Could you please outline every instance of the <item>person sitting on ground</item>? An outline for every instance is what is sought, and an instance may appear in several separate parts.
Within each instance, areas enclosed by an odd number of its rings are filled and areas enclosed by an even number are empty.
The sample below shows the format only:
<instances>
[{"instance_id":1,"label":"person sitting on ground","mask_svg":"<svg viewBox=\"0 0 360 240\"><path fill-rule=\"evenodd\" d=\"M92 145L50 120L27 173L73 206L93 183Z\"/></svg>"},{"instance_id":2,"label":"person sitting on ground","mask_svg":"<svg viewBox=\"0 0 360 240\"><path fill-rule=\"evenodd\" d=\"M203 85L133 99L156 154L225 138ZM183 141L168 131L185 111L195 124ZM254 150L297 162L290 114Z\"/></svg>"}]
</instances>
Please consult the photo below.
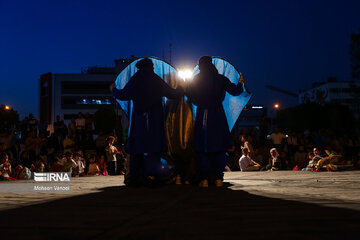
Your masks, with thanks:
<instances>
[{"instance_id":1,"label":"person sitting on ground","mask_svg":"<svg viewBox=\"0 0 360 240\"><path fill-rule=\"evenodd\" d=\"M16 166L16 169L15 178L19 180L29 180L31 177L31 172L29 168L25 167L24 167L20 164Z\"/></svg>"},{"instance_id":2,"label":"person sitting on ground","mask_svg":"<svg viewBox=\"0 0 360 240\"><path fill-rule=\"evenodd\" d=\"M45 172L45 166L41 159L37 159L34 164L32 164L30 169L32 173L33 172Z\"/></svg>"},{"instance_id":3,"label":"person sitting on ground","mask_svg":"<svg viewBox=\"0 0 360 240\"><path fill-rule=\"evenodd\" d=\"M90 154L89 158L89 162L90 162L88 171L87 175L100 175L100 173L101 173L99 168L96 162L95 156L94 154Z\"/></svg>"},{"instance_id":4,"label":"person sitting on ground","mask_svg":"<svg viewBox=\"0 0 360 240\"><path fill-rule=\"evenodd\" d=\"M85 173L85 164L83 159L82 158L81 154L78 152L77 152L74 154L75 158L76 159L74 159L77 165L76 172L75 176L83 176Z\"/></svg>"},{"instance_id":5,"label":"person sitting on ground","mask_svg":"<svg viewBox=\"0 0 360 240\"><path fill-rule=\"evenodd\" d=\"M56 158L56 159L52 165L51 166L49 171L52 172L64 172L64 170L62 158Z\"/></svg>"},{"instance_id":6,"label":"person sitting on ground","mask_svg":"<svg viewBox=\"0 0 360 240\"><path fill-rule=\"evenodd\" d=\"M20 156L20 160L19 162L24 166L30 169L30 168L32 164L32 163L29 153L26 151L22 151L24 152L21 152Z\"/></svg>"},{"instance_id":7,"label":"person sitting on ground","mask_svg":"<svg viewBox=\"0 0 360 240\"><path fill-rule=\"evenodd\" d=\"M260 170L261 165L252 160L249 156L248 148L243 148L242 151L243 154L239 161L239 164L241 171L256 171Z\"/></svg>"},{"instance_id":8,"label":"person sitting on ground","mask_svg":"<svg viewBox=\"0 0 360 240\"><path fill-rule=\"evenodd\" d=\"M240 148L244 149L242 148L247 148L248 150L248 154L251 159L254 159L255 157L255 153L251 143L249 141L249 137L246 135L242 135L241 137L241 141L243 144L244 145Z\"/></svg>"},{"instance_id":9,"label":"person sitting on ground","mask_svg":"<svg viewBox=\"0 0 360 240\"><path fill-rule=\"evenodd\" d=\"M336 165L345 165L346 163L346 161L341 161L342 157L344 157L340 154L337 154L334 150L331 150L327 151L328 156L321 158L317 163L315 167L318 172L322 167L324 167L329 164Z\"/></svg>"},{"instance_id":10,"label":"person sitting on ground","mask_svg":"<svg viewBox=\"0 0 360 240\"><path fill-rule=\"evenodd\" d=\"M307 163L307 153L305 151L304 146L300 145L298 149L299 150L295 152L294 159L294 163L297 167L298 165L298 169L302 169L302 168L306 167Z\"/></svg>"},{"instance_id":11,"label":"person sitting on ground","mask_svg":"<svg viewBox=\"0 0 360 240\"><path fill-rule=\"evenodd\" d=\"M311 162L314 157L315 156L313 152L309 152L307 156L308 160L307 161L306 167L301 170L304 171L310 171L312 170L312 166L311 168L309 164Z\"/></svg>"},{"instance_id":12,"label":"person sitting on ground","mask_svg":"<svg viewBox=\"0 0 360 240\"><path fill-rule=\"evenodd\" d=\"M12 178L11 175L12 174L11 165L9 161L8 155L4 152L3 152L0 157L1 161L0 168L0 176L1 176L0 180L15 180L15 178Z\"/></svg>"},{"instance_id":13,"label":"person sitting on ground","mask_svg":"<svg viewBox=\"0 0 360 240\"><path fill-rule=\"evenodd\" d=\"M106 162L105 159L105 155L103 154L101 154L99 158L99 160L97 164L99 168L100 172L100 174L105 176L108 175Z\"/></svg>"},{"instance_id":14,"label":"person sitting on ground","mask_svg":"<svg viewBox=\"0 0 360 240\"><path fill-rule=\"evenodd\" d=\"M292 169L293 165L294 164L290 162L287 156L287 153L283 151L283 152L280 153L281 165L281 170L288 170Z\"/></svg>"},{"instance_id":15,"label":"person sitting on ground","mask_svg":"<svg viewBox=\"0 0 360 240\"><path fill-rule=\"evenodd\" d=\"M317 147L316 146L313 150L314 156L313 158L309 163L307 167L308 168L312 168L316 167L319 160L323 158L320 154L321 154L321 150Z\"/></svg>"},{"instance_id":16,"label":"person sitting on ground","mask_svg":"<svg viewBox=\"0 0 360 240\"><path fill-rule=\"evenodd\" d=\"M67 172L71 172L73 176L73 173L76 174L77 164L73 158L72 159L73 155L71 152L67 152L66 151L65 156L61 161L63 166L64 171Z\"/></svg>"},{"instance_id":17,"label":"person sitting on ground","mask_svg":"<svg viewBox=\"0 0 360 240\"><path fill-rule=\"evenodd\" d=\"M281 158L279 156L281 155L277 152L279 151L275 148L271 148L273 149L270 149L270 154L271 156L269 160L269 164L266 168L266 170L276 171L281 169Z\"/></svg>"},{"instance_id":18,"label":"person sitting on ground","mask_svg":"<svg viewBox=\"0 0 360 240\"><path fill-rule=\"evenodd\" d=\"M70 152L75 150L76 146L76 143L74 138L72 134L69 131L69 133L66 138L66 139L63 140L63 147L65 152L70 151Z\"/></svg>"}]
</instances>

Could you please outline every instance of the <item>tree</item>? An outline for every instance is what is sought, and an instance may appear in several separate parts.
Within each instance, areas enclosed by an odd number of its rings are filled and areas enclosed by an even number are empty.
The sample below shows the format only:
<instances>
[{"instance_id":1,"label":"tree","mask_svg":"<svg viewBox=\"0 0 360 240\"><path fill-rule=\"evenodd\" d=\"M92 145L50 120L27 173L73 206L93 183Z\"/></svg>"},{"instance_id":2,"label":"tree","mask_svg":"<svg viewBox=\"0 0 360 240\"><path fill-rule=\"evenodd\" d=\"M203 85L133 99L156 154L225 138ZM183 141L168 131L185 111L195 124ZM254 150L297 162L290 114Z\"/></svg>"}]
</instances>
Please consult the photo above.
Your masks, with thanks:
<instances>
[{"instance_id":1,"label":"tree","mask_svg":"<svg viewBox=\"0 0 360 240\"><path fill-rule=\"evenodd\" d=\"M360 27L358 33L352 33L351 35L350 52L349 50L351 66L352 76L355 80L356 79L360 80Z\"/></svg>"},{"instance_id":2,"label":"tree","mask_svg":"<svg viewBox=\"0 0 360 240\"><path fill-rule=\"evenodd\" d=\"M12 128L17 124L19 120L19 116L18 112L6 105L1 105L0 108L0 131L4 131L4 130Z\"/></svg>"},{"instance_id":3,"label":"tree","mask_svg":"<svg viewBox=\"0 0 360 240\"><path fill-rule=\"evenodd\" d=\"M338 104L328 103L324 105L320 105L316 103L308 103L285 109L279 111L279 117L280 125L286 129L290 130L301 131L308 130L312 130L316 131L322 129L328 129L340 134L349 133L353 132L357 128L355 120L353 115L347 106L342 105Z\"/></svg>"}]
</instances>

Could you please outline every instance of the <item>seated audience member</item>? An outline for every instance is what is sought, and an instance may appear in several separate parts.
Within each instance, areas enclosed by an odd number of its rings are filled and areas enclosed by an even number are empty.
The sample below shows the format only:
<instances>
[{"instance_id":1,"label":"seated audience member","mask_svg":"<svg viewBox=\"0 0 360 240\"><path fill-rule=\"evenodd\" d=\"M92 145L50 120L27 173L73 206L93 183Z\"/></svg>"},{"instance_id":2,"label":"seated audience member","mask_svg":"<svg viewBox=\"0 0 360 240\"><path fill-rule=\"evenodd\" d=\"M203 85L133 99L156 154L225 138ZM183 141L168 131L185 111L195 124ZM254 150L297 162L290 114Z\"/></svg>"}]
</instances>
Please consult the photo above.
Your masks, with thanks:
<instances>
[{"instance_id":1,"label":"seated audience member","mask_svg":"<svg viewBox=\"0 0 360 240\"><path fill-rule=\"evenodd\" d=\"M97 164L95 159L95 155L93 154L91 154L89 158L89 163L90 161L88 172L87 174L90 175L98 175L100 174L100 170Z\"/></svg>"},{"instance_id":2,"label":"seated audience member","mask_svg":"<svg viewBox=\"0 0 360 240\"><path fill-rule=\"evenodd\" d=\"M20 155L20 164L23 164L21 165L30 169L31 165L32 165L32 161L28 152L27 151L23 151Z\"/></svg>"},{"instance_id":3,"label":"seated audience member","mask_svg":"<svg viewBox=\"0 0 360 240\"><path fill-rule=\"evenodd\" d=\"M83 176L85 173L85 163L83 159L82 158L81 154L77 152L77 153L74 154L75 158L74 160L77 165L75 172L74 170L74 175L79 176Z\"/></svg>"},{"instance_id":4,"label":"seated audience member","mask_svg":"<svg viewBox=\"0 0 360 240\"><path fill-rule=\"evenodd\" d=\"M291 165L293 165L289 160L287 156L286 151L285 153L284 151L280 153L281 165L281 170L288 170L292 169L293 166Z\"/></svg>"},{"instance_id":5,"label":"seated audience member","mask_svg":"<svg viewBox=\"0 0 360 240\"><path fill-rule=\"evenodd\" d=\"M8 155L9 163L12 164L14 163L14 155L12 151L8 148L7 144L3 143L0 143L0 153L4 153L3 152L7 154Z\"/></svg>"},{"instance_id":6,"label":"seated audience member","mask_svg":"<svg viewBox=\"0 0 360 240\"><path fill-rule=\"evenodd\" d=\"M334 153L333 153L328 156L323 158L318 161L316 166L318 169L326 165L331 164L340 164L340 160L342 157L342 155Z\"/></svg>"},{"instance_id":7,"label":"seated audience member","mask_svg":"<svg viewBox=\"0 0 360 240\"><path fill-rule=\"evenodd\" d=\"M19 180L29 180L31 177L31 171L26 167L21 166L23 165L19 165L15 167L17 168L16 169L15 178Z\"/></svg>"},{"instance_id":8,"label":"seated audience member","mask_svg":"<svg viewBox=\"0 0 360 240\"><path fill-rule=\"evenodd\" d=\"M312 166L311 168L309 164L311 162L314 157L315 156L313 152L309 152L308 155L308 160L305 168L301 169L304 171L308 171L312 170Z\"/></svg>"},{"instance_id":9,"label":"seated audience member","mask_svg":"<svg viewBox=\"0 0 360 240\"><path fill-rule=\"evenodd\" d=\"M76 147L76 143L74 138L73 135L72 136L70 132L65 139L63 141L64 152L68 152L68 151L72 152L74 151Z\"/></svg>"},{"instance_id":10,"label":"seated audience member","mask_svg":"<svg viewBox=\"0 0 360 240\"><path fill-rule=\"evenodd\" d=\"M239 161L239 164L241 171L256 171L260 170L260 165L254 161L249 157L249 153L248 148L243 148L242 151L243 155L241 157Z\"/></svg>"},{"instance_id":11,"label":"seated audience member","mask_svg":"<svg viewBox=\"0 0 360 240\"><path fill-rule=\"evenodd\" d=\"M63 162L62 159L58 158L51 166L50 168L50 172L64 172Z\"/></svg>"},{"instance_id":12,"label":"seated audience member","mask_svg":"<svg viewBox=\"0 0 360 240\"><path fill-rule=\"evenodd\" d=\"M270 156L269 163L270 167L269 169L273 171L280 170L281 168L281 158L278 156L280 156L277 149L276 148L272 148L271 150L270 148L270 152L271 158Z\"/></svg>"},{"instance_id":13,"label":"seated audience member","mask_svg":"<svg viewBox=\"0 0 360 240\"><path fill-rule=\"evenodd\" d=\"M108 175L106 162L105 159L105 155L103 154L101 155L100 156L99 160L97 164L99 168L100 172L100 174L106 176L104 175Z\"/></svg>"},{"instance_id":14,"label":"seated audience member","mask_svg":"<svg viewBox=\"0 0 360 240\"><path fill-rule=\"evenodd\" d=\"M15 180L15 178L10 177L12 173L11 166L11 165L9 161L8 155L4 152L0 155L1 164L0 165L0 172L1 180Z\"/></svg>"},{"instance_id":15,"label":"seated audience member","mask_svg":"<svg viewBox=\"0 0 360 240\"><path fill-rule=\"evenodd\" d=\"M294 157L294 164L300 169L306 167L307 163L307 156L308 156L306 152L305 151L304 146L300 145L298 151L295 152Z\"/></svg>"},{"instance_id":16,"label":"seated audience member","mask_svg":"<svg viewBox=\"0 0 360 240\"><path fill-rule=\"evenodd\" d=\"M77 164L73 158L71 157L73 156L71 152L67 152L66 151L65 156L61 161L63 168L65 172L71 172L73 176L73 171L75 175L76 174Z\"/></svg>"},{"instance_id":17,"label":"seated audience member","mask_svg":"<svg viewBox=\"0 0 360 240\"><path fill-rule=\"evenodd\" d=\"M30 167L31 172L45 172L45 166L41 159L37 159L39 160L36 160L34 164L31 165L31 169Z\"/></svg>"},{"instance_id":18,"label":"seated audience member","mask_svg":"<svg viewBox=\"0 0 360 240\"><path fill-rule=\"evenodd\" d=\"M250 143L248 139L250 138L246 135L242 135L241 137L241 141L243 145L242 145L241 149L246 148L248 149L248 154L251 159L254 159L255 157L255 153L251 143Z\"/></svg>"},{"instance_id":19,"label":"seated audience member","mask_svg":"<svg viewBox=\"0 0 360 240\"><path fill-rule=\"evenodd\" d=\"M40 153L39 158L44 165L44 171L47 172L48 172L50 165L49 167L48 156L45 154L47 153Z\"/></svg>"},{"instance_id":20,"label":"seated audience member","mask_svg":"<svg viewBox=\"0 0 360 240\"><path fill-rule=\"evenodd\" d=\"M320 154L321 154L321 152L319 148L315 147L313 150L314 157L312 158L307 167L308 168L312 168L316 167L319 160L323 158Z\"/></svg>"}]
</instances>

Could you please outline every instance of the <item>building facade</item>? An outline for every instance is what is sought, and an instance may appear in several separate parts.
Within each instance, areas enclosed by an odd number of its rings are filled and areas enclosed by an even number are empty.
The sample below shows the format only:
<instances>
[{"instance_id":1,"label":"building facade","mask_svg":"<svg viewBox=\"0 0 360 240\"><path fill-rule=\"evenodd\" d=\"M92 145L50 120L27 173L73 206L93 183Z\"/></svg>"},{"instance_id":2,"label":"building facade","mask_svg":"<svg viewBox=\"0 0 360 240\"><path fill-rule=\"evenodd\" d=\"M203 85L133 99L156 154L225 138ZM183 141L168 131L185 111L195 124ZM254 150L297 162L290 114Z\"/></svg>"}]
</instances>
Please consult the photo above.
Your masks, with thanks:
<instances>
[{"instance_id":1,"label":"building facade","mask_svg":"<svg viewBox=\"0 0 360 240\"><path fill-rule=\"evenodd\" d=\"M332 103L339 104L347 106L356 118L360 119L360 98L359 94L360 82L348 81L349 82L342 81L338 81L335 79L329 79L328 82L317 83L310 89L300 92L299 97L299 103L301 104L311 102L315 102L321 104L328 103Z\"/></svg>"},{"instance_id":2,"label":"building facade","mask_svg":"<svg viewBox=\"0 0 360 240\"><path fill-rule=\"evenodd\" d=\"M41 75L39 83L40 102L40 122L49 124L50 129L48 130L52 131L52 127L57 115L67 123L73 118L76 118L79 112L93 114L97 111L99 107L105 105L113 107L115 109L119 108L117 102L114 99L110 90L110 85L115 82L117 76L133 59L123 59L115 60L115 67L90 67L80 73L46 73ZM121 115L120 108L118 113Z\"/></svg>"}]
</instances>

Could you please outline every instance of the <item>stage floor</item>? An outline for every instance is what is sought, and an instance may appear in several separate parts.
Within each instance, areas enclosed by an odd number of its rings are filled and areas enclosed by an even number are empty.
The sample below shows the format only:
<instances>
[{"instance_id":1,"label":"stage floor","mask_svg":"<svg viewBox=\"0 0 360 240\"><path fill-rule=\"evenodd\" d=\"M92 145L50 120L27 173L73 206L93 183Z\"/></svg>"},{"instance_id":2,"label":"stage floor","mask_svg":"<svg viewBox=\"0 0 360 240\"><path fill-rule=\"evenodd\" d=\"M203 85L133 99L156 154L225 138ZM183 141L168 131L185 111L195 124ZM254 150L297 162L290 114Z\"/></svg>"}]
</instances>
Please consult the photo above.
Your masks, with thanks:
<instances>
[{"instance_id":1,"label":"stage floor","mask_svg":"<svg viewBox=\"0 0 360 240\"><path fill-rule=\"evenodd\" d=\"M276 172L235 172L225 173L225 181L228 186L220 189L213 187L203 189L193 185L170 185L153 188L128 188L123 185L123 176L107 176L71 178L71 192L63 194L57 193L0 193L0 228L2 235L18 239L24 237L28 239L65 239L77 237L89 239L247 239L281 238L298 239L358 239L358 230L360 226L360 171L336 172L307 172L280 171ZM32 181L0 182L0 188L6 185L33 184Z\"/></svg>"}]
</instances>

